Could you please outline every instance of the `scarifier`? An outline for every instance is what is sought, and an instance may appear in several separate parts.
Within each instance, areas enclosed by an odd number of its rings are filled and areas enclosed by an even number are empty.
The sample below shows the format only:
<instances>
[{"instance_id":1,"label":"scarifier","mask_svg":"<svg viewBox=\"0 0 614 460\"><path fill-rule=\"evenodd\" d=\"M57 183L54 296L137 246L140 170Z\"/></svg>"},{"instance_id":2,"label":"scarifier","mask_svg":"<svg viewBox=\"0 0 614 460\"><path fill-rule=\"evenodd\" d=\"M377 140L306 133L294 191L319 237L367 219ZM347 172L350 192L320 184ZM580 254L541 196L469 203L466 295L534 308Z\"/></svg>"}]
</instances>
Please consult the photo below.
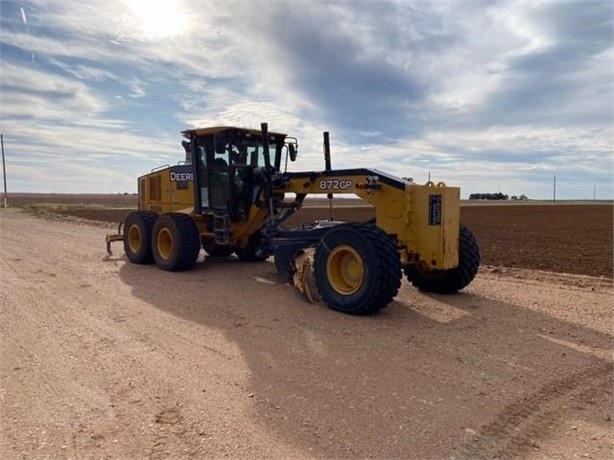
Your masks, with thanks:
<instances>
[{"instance_id":1,"label":"scarifier","mask_svg":"<svg viewBox=\"0 0 614 460\"><path fill-rule=\"evenodd\" d=\"M163 270L182 271L194 267L201 247L212 257L226 257L234 254L242 261L261 262L273 256L278 273L297 287L311 301L321 298L331 309L354 315L372 314L387 306L397 294L403 274L415 286L423 291L449 294L461 290L473 280L478 270L480 259L477 241L469 229L460 223L460 188L430 182L420 185L407 178L400 178L375 169L331 169L329 133L323 135L325 169L321 171L288 172L288 160L295 161L298 153L298 140L283 133L270 132L266 123L262 123L260 130L224 126L183 130L186 158L176 165L158 168L138 178L138 210L129 214L116 233L106 237L107 251L111 255L111 242L122 241L127 259L134 264L154 263ZM331 200L334 194L355 194L373 206L376 218L368 222L319 221L299 228L285 229L281 224L301 208L307 195L324 194Z\"/></svg>"}]
</instances>

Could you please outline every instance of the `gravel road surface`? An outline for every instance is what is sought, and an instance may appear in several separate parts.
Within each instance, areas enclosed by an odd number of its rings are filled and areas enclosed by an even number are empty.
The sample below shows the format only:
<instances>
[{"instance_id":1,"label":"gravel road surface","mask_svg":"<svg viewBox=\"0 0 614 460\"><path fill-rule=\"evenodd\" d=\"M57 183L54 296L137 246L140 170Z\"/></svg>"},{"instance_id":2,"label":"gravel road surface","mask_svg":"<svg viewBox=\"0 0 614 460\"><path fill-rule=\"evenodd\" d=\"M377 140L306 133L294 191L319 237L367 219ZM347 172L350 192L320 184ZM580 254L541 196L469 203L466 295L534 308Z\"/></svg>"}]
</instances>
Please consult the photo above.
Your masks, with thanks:
<instances>
[{"instance_id":1,"label":"gravel road surface","mask_svg":"<svg viewBox=\"0 0 614 460\"><path fill-rule=\"evenodd\" d=\"M486 266L464 292L454 296L423 295L404 281L398 297L387 309L372 317L353 317L334 312L322 304L309 304L277 275L273 263L245 264L233 257L211 261L202 253L195 270L176 274L127 263L118 244L115 257L106 257L103 237L111 229L82 222L45 220L9 208L0 212L0 458L262 458L526 458L531 459L612 458L613 378L612 280Z\"/></svg>"}]
</instances>

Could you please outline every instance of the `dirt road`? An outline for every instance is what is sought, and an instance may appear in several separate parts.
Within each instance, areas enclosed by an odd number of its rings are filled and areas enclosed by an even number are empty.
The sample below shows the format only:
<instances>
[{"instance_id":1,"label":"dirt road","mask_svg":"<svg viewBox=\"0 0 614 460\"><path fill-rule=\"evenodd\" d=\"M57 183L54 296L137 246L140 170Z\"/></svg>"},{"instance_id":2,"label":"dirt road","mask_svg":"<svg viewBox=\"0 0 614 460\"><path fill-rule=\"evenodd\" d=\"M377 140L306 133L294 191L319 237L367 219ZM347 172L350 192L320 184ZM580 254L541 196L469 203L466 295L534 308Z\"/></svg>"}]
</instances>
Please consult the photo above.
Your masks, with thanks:
<instances>
[{"instance_id":1,"label":"dirt road","mask_svg":"<svg viewBox=\"0 0 614 460\"><path fill-rule=\"evenodd\" d=\"M452 297L423 295L404 282L396 301L376 316L352 317L333 312L321 304L311 305L278 277L272 263L244 264L235 259L201 261L193 271L174 274L148 266L128 265L121 256L106 258L103 241L107 229L76 222L48 221L9 209L0 212L0 305L1 309L0 458L200 458L204 457L271 458L339 457L412 458L609 458L614 453L612 439L612 280L485 267L466 292Z\"/></svg>"}]
</instances>

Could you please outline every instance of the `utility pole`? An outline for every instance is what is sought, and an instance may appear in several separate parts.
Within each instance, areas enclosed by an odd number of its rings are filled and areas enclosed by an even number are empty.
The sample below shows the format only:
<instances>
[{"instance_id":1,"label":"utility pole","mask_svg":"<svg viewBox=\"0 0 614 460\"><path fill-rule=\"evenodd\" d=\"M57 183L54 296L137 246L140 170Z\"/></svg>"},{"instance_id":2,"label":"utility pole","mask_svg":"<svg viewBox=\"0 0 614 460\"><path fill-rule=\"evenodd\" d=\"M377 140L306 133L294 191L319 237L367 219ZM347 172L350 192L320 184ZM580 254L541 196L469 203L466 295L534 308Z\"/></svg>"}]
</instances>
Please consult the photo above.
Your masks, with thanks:
<instances>
[{"instance_id":1,"label":"utility pole","mask_svg":"<svg viewBox=\"0 0 614 460\"><path fill-rule=\"evenodd\" d=\"M596 184L594 184L593 200L596 200Z\"/></svg>"},{"instance_id":2,"label":"utility pole","mask_svg":"<svg viewBox=\"0 0 614 460\"><path fill-rule=\"evenodd\" d=\"M4 134L0 133L0 140L2 156L3 177L4 185L4 200L3 200L5 210L7 207L7 184L6 177L5 158L3 140L3 135Z\"/></svg>"},{"instance_id":3,"label":"utility pole","mask_svg":"<svg viewBox=\"0 0 614 460\"><path fill-rule=\"evenodd\" d=\"M557 202L556 201L556 174L554 174L553 189L553 203Z\"/></svg>"}]
</instances>

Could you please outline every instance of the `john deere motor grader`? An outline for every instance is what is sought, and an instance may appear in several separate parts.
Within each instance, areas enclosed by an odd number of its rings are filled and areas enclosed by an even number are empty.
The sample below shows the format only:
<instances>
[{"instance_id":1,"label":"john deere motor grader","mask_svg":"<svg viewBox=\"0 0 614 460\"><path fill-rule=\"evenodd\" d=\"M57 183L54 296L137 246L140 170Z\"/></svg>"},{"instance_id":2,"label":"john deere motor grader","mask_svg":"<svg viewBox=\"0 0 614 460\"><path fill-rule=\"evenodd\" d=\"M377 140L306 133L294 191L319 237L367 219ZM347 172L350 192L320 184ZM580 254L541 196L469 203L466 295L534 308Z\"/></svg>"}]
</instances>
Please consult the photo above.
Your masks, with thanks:
<instances>
[{"instance_id":1,"label":"john deere motor grader","mask_svg":"<svg viewBox=\"0 0 614 460\"><path fill-rule=\"evenodd\" d=\"M421 185L374 169L332 170L328 133L324 133L325 170L321 171L287 172L287 162L297 160L298 140L281 133L269 132L265 122L259 130L223 126L183 131L186 159L175 166L164 166L138 178L138 210L129 214L116 234L106 236L108 254L113 241L123 241L125 254L130 262L137 264L155 263L161 269L171 271L188 270L195 265L201 247L212 257L236 256L243 261L263 261L272 255L279 275L291 281L311 299L314 294L306 281L310 276L319 295L330 308L346 313L358 315L374 313L387 306L397 294L403 273L420 290L438 293L453 293L467 286L475 277L479 264L479 248L469 229L460 223L460 190L442 183ZM286 230L281 224L301 208L306 195L325 194L330 199L337 193L353 194L373 205L376 218L368 223L324 221Z\"/></svg>"}]
</instances>

